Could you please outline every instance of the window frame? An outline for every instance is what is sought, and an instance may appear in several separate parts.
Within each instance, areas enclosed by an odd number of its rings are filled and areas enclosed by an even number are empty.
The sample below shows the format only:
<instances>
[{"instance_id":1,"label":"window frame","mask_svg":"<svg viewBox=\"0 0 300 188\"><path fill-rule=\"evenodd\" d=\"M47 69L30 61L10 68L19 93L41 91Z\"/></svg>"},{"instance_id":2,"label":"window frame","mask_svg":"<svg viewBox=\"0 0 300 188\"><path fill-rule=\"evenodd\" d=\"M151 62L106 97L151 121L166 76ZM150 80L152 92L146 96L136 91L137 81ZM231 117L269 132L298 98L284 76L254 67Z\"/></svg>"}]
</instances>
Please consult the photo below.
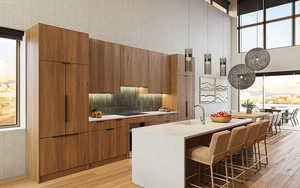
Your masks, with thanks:
<instances>
[{"instance_id":1,"label":"window frame","mask_svg":"<svg viewBox=\"0 0 300 188\"><path fill-rule=\"evenodd\" d=\"M265 100L266 99L265 92L265 78L271 76L281 76L296 75L300 75L300 70L296 70L294 71L284 71L270 72L266 72L256 73L256 77L262 77L263 81L262 88L263 105L262 103L264 109L265 107L265 103L266 105ZM241 93L239 89L238 91L238 111L240 111L241 101Z\"/></svg>"},{"instance_id":2,"label":"window frame","mask_svg":"<svg viewBox=\"0 0 300 188\"><path fill-rule=\"evenodd\" d=\"M9 128L20 127L20 70L21 46L21 40L8 38L6 39L15 40L16 44L16 120L15 124L5 124L1 125L0 123L0 129ZM5 37L0 37L3 38L7 38Z\"/></svg>"},{"instance_id":3,"label":"window frame","mask_svg":"<svg viewBox=\"0 0 300 188\"><path fill-rule=\"evenodd\" d=\"M299 46L297 45L296 44L296 18L299 17L300 17L300 13L298 14L296 14L296 2L300 0L293 0L293 1L289 3L292 3L292 15L290 16L283 17L270 20L267 20L266 17L266 12L267 8L265 7L264 6L263 13L263 21L256 23L245 25L241 26L241 15L238 15L237 20L238 18L238 23L237 27L238 33L237 39L238 37L238 53L245 53L241 48L241 30L245 28L256 26L263 25L263 48L266 49L270 49L281 48L281 47L267 48L267 29L266 31L267 24L282 21L292 19L292 34L291 39L292 41L291 46L282 46L282 47L286 47Z\"/></svg>"}]
</instances>

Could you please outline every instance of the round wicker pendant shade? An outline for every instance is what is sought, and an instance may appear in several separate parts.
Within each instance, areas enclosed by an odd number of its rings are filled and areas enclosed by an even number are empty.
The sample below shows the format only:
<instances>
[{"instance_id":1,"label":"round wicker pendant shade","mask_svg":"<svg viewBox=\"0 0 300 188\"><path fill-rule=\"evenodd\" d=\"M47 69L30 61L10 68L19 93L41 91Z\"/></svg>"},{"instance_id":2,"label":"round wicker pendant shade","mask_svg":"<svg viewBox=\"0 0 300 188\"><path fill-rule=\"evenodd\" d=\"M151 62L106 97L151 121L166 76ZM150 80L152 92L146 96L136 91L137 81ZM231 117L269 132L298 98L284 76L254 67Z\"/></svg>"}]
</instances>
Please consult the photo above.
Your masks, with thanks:
<instances>
[{"instance_id":1,"label":"round wicker pendant shade","mask_svg":"<svg viewBox=\"0 0 300 188\"><path fill-rule=\"evenodd\" d=\"M268 51L262 48L255 48L251 50L246 54L245 61L245 63L248 68L254 71L259 71L265 69L270 63L270 55Z\"/></svg>"},{"instance_id":2,"label":"round wicker pendant shade","mask_svg":"<svg viewBox=\"0 0 300 188\"><path fill-rule=\"evenodd\" d=\"M246 89L253 85L253 82L254 84L256 78L255 73L255 72L250 69L244 64L239 64L235 66L229 71L229 73L228 78L229 82L232 86L233 87L237 89Z\"/></svg>"}]
</instances>

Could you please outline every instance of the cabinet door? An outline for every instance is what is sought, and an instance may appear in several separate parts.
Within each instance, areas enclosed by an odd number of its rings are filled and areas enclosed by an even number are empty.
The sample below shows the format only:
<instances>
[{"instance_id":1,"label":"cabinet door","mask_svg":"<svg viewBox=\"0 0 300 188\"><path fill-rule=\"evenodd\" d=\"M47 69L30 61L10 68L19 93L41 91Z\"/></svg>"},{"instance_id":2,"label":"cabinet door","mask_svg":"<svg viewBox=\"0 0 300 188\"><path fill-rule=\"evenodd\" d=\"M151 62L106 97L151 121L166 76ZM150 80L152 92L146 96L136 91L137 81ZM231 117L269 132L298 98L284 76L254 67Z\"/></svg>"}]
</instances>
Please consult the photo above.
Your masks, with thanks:
<instances>
[{"instance_id":1,"label":"cabinet door","mask_svg":"<svg viewBox=\"0 0 300 188\"><path fill-rule=\"evenodd\" d=\"M89 134L89 163L98 162L96 161L101 161L103 160L102 153L103 148L102 137L102 130L97 130L99 131L90 131Z\"/></svg>"},{"instance_id":2,"label":"cabinet door","mask_svg":"<svg viewBox=\"0 0 300 188\"><path fill-rule=\"evenodd\" d=\"M117 152L117 134L116 127L111 127L113 128L106 128L102 130L101 138L102 148L102 158L103 160L110 159L116 157L117 157L118 153Z\"/></svg>"},{"instance_id":3,"label":"cabinet door","mask_svg":"<svg viewBox=\"0 0 300 188\"><path fill-rule=\"evenodd\" d=\"M177 55L177 74L181 75L185 75L186 74L185 59L184 55Z\"/></svg>"},{"instance_id":4,"label":"cabinet door","mask_svg":"<svg viewBox=\"0 0 300 188\"><path fill-rule=\"evenodd\" d=\"M85 165L88 163L88 133L84 133L82 134L78 134L67 136L64 137L63 148L64 149L63 154L63 168L64 170L73 168Z\"/></svg>"},{"instance_id":5,"label":"cabinet door","mask_svg":"<svg viewBox=\"0 0 300 188\"><path fill-rule=\"evenodd\" d=\"M39 58L40 60L49 61L63 62L63 52L62 48L63 44L63 33L61 29L57 27L51 26L49 25L39 24Z\"/></svg>"},{"instance_id":6,"label":"cabinet door","mask_svg":"<svg viewBox=\"0 0 300 188\"><path fill-rule=\"evenodd\" d=\"M162 86L161 85L162 81L161 83L162 70L161 68L162 58L162 54L155 52L149 52L149 82L148 86L149 90L149 93L161 93Z\"/></svg>"},{"instance_id":7,"label":"cabinet door","mask_svg":"<svg viewBox=\"0 0 300 188\"><path fill-rule=\"evenodd\" d=\"M118 120L117 123L117 128L116 132L117 136L117 155L119 156L128 155L129 153L129 125L127 121L122 120Z\"/></svg>"},{"instance_id":8,"label":"cabinet door","mask_svg":"<svg viewBox=\"0 0 300 188\"><path fill-rule=\"evenodd\" d=\"M42 61L39 65L39 122L40 138L63 135L65 134L65 73L65 65L61 63L57 63Z\"/></svg>"},{"instance_id":9,"label":"cabinet door","mask_svg":"<svg viewBox=\"0 0 300 188\"><path fill-rule=\"evenodd\" d=\"M138 77L136 79L137 82L139 87L148 87L149 82L148 84L149 75L148 77L149 71L149 54L147 50L141 49L136 49L136 54L135 63L137 66L134 70L134 74L137 74Z\"/></svg>"},{"instance_id":10,"label":"cabinet door","mask_svg":"<svg viewBox=\"0 0 300 188\"><path fill-rule=\"evenodd\" d=\"M89 43L88 34L78 32L65 29L60 29L62 30L63 40L62 50L63 52L63 58L64 62L80 64L89 64Z\"/></svg>"},{"instance_id":11,"label":"cabinet door","mask_svg":"<svg viewBox=\"0 0 300 188\"><path fill-rule=\"evenodd\" d=\"M188 76L184 77L186 78L186 84L187 100L187 118L190 119L194 119L195 117L194 104L195 106L195 81L194 76Z\"/></svg>"},{"instance_id":12,"label":"cabinet door","mask_svg":"<svg viewBox=\"0 0 300 188\"><path fill-rule=\"evenodd\" d=\"M188 105L187 98L186 83L186 77L184 75L181 75L177 76L177 95L177 103L178 119L179 121L184 120L188 119L187 118L188 113L187 109Z\"/></svg>"},{"instance_id":13,"label":"cabinet door","mask_svg":"<svg viewBox=\"0 0 300 188\"><path fill-rule=\"evenodd\" d=\"M96 126L98 127L94 129L92 129L89 133L89 161L90 163L98 161L100 161L113 158L117 156L117 140L116 125L116 121L114 120L112 121L108 121L98 122Z\"/></svg>"},{"instance_id":14,"label":"cabinet door","mask_svg":"<svg viewBox=\"0 0 300 188\"><path fill-rule=\"evenodd\" d=\"M45 138L40 140L40 176L43 176L55 173L61 171L81 166L87 164L88 149L87 151L88 138L86 132L85 134L73 135L59 137L53 138L54 137L49 138Z\"/></svg>"},{"instance_id":15,"label":"cabinet door","mask_svg":"<svg viewBox=\"0 0 300 188\"><path fill-rule=\"evenodd\" d=\"M134 48L126 46L122 46L121 49L121 86L138 87L147 87L148 83L148 51L146 50Z\"/></svg>"},{"instance_id":16,"label":"cabinet door","mask_svg":"<svg viewBox=\"0 0 300 188\"><path fill-rule=\"evenodd\" d=\"M64 154L64 137L59 137L57 138L48 138L40 139L39 152L40 152L39 156L40 158L39 160L40 176L43 176L58 172L64 169L63 152Z\"/></svg>"},{"instance_id":17,"label":"cabinet door","mask_svg":"<svg viewBox=\"0 0 300 188\"><path fill-rule=\"evenodd\" d=\"M169 55L163 54L161 56L161 92L164 94L169 94L171 91L171 79L170 70L171 68L168 56Z\"/></svg>"},{"instance_id":18,"label":"cabinet door","mask_svg":"<svg viewBox=\"0 0 300 188\"><path fill-rule=\"evenodd\" d=\"M87 131L88 121L88 66L86 65L66 64L66 97L67 95L66 101L67 105L66 106L66 114L67 112L66 121L66 134L69 134L85 132Z\"/></svg>"},{"instance_id":19,"label":"cabinet door","mask_svg":"<svg viewBox=\"0 0 300 188\"><path fill-rule=\"evenodd\" d=\"M120 93L120 45L97 40L93 39L90 39L90 76L90 80L89 84L91 93Z\"/></svg>"}]
</instances>

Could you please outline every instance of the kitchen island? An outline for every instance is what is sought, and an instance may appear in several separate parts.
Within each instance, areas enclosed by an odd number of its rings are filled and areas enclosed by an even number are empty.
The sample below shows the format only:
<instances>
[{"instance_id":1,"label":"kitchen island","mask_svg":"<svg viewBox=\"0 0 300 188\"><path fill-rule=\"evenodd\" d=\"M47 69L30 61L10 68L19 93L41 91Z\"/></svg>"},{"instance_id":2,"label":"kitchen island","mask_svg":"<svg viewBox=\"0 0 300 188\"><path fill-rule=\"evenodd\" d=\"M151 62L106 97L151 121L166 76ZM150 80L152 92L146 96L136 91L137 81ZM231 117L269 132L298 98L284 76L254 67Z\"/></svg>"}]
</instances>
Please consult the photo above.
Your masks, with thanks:
<instances>
[{"instance_id":1,"label":"kitchen island","mask_svg":"<svg viewBox=\"0 0 300 188\"><path fill-rule=\"evenodd\" d=\"M228 123L214 123L209 120L204 126L200 120L191 120L147 127L133 129L132 162L132 175L134 183L145 188L185 188L186 166L186 150L189 144L187 143L196 139L200 140L204 140L211 135L216 132L224 130L229 130L235 127L249 124L253 121L250 119L233 119Z\"/></svg>"}]
</instances>

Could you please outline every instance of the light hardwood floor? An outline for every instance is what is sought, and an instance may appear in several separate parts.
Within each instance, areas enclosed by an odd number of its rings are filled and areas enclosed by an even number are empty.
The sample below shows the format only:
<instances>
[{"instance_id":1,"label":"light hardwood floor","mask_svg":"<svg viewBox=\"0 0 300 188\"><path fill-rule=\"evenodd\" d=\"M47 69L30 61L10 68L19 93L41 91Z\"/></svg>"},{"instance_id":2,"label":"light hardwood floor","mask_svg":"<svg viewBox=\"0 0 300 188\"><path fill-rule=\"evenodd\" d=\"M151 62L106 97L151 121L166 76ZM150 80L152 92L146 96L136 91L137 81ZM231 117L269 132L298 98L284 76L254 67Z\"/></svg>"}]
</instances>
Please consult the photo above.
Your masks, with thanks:
<instances>
[{"instance_id":1,"label":"light hardwood floor","mask_svg":"<svg viewBox=\"0 0 300 188\"><path fill-rule=\"evenodd\" d=\"M237 187L263 188L300 188L300 131L294 132L276 143L268 145L270 157L270 163L267 168L263 169L249 180L246 185L235 186ZM37 184L25 177L17 178L0 182L0 188L61 188L59 187L67 188L138 188L142 188L131 183L131 164L130 160L124 160L119 162L118 162L101 167L95 168L75 174L60 178L47 182L41 184Z\"/></svg>"}]
</instances>

